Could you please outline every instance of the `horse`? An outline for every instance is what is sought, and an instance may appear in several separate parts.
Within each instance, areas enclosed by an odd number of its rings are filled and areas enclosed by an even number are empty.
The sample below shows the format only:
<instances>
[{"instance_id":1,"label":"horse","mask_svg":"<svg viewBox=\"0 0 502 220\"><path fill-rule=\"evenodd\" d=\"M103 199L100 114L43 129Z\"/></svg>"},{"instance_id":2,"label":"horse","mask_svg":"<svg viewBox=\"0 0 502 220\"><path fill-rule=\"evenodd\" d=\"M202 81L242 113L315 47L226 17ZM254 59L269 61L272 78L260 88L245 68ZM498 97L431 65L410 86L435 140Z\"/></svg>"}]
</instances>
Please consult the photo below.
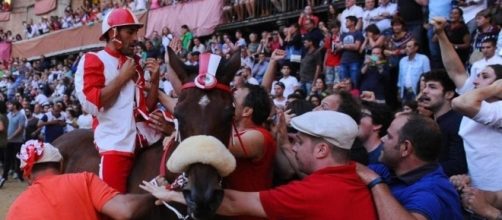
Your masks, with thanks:
<instances>
[{"instance_id":1,"label":"horse","mask_svg":"<svg viewBox=\"0 0 502 220\"><path fill-rule=\"evenodd\" d=\"M232 124L234 113L233 96L229 88L229 84L240 67L240 51L235 52L230 59L219 65L216 77L219 87L211 89L201 89L192 85L197 73L196 68L189 68L182 63L173 51L169 48L167 52L170 65L175 73L171 76L177 78L183 84L183 89L175 88L179 98L173 113L179 124L177 131L181 140L194 135L212 135L228 147L232 131ZM221 185L221 178L216 169L212 166L200 163L193 163L185 173L188 181L182 191L187 203L187 211L193 219L209 219L213 217L223 198L223 189ZM98 152L94 145L92 131L80 129L63 135L54 141L53 145L59 148L64 159L63 172L68 173L87 171L98 173L100 160ZM160 171L161 161L163 153L162 140L136 154L134 166L128 179L128 193L146 193L137 186L144 180L149 180L159 175ZM175 215L166 208L156 207L152 204L144 204L153 206L148 216L141 216L137 219L178 219ZM179 175L168 172L166 179L171 182ZM173 152L176 147L173 147L168 154ZM175 205L178 209L181 205Z\"/></svg>"}]
</instances>

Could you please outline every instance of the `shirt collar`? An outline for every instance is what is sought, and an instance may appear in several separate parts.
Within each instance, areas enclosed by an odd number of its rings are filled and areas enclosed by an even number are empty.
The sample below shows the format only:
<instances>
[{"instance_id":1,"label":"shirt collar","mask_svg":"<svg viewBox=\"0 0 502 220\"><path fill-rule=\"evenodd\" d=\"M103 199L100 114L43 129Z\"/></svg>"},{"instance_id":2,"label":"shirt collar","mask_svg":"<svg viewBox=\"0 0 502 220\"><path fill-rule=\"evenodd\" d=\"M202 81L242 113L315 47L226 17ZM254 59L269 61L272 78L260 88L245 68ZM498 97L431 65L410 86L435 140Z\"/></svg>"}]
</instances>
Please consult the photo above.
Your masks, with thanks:
<instances>
[{"instance_id":1,"label":"shirt collar","mask_svg":"<svg viewBox=\"0 0 502 220\"><path fill-rule=\"evenodd\" d=\"M109 47L105 47L105 49L104 49L107 53L116 58L119 58L123 56L119 51L110 49Z\"/></svg>"},{"instance_id":2,"label":"shirt collar","mask_svg":"<svg viewBox=\"0 0 502 220\"><path fill-rule=\"evenodd\" d=\"M437 169L438 169L439 165L438 163L429 163L406 173L402 175L394 177L397 179L403 182L408 185L410 185L416 182L426 175L432 172Z\"/></svg>"}]
</instances>

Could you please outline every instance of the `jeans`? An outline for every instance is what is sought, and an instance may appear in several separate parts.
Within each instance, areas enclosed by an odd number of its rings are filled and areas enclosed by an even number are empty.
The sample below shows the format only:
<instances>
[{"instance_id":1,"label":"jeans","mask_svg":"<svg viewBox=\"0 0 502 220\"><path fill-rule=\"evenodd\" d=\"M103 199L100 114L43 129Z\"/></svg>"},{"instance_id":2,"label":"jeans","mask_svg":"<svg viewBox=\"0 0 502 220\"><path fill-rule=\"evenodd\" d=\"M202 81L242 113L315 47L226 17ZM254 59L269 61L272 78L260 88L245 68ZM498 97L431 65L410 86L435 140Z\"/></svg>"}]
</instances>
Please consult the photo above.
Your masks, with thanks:
<instances>
[{"instance_id":1,"label":"jeans","mask_svg":"<svg viewBox=\"0 0 502 220\"><path fill-rule=\"evenodd\" d=\"M340 82L340 66L333 67L327 66L326 65L325 72L325 83L328 85L333 85L339 82Z\"/></svg>"},{"instance_id":2,"label":"jeans","mask_svg":"<svg viewBox=\"0 0 502 220\"><path fill-rule=\"evenodd\" d=\"M3 173L2 177L5 179L8 179L8 173L10 169L11 169L15 170L18 175L19 179L23 177L22 173L19 167L20 162L19 161L16 156L19 153L22 143L15 143L9 142L6 149L5 150L5 154L3 168Z\"/></svg>"},{"instance_id":3,"label":"jeans","mask_svg":"<svg viewBox=\"0 0 502 220\"><path fill-rule=\"evenodd\" d=\"M302 82L304 81L300 82L300 88L305 91L306 94L309 94L311 92L312 88L312 82Z\"/></svg>"},{"instance_id":4,"label":"jeans","mask_svg":"<svg viewBox=\"0 0 502 220\"><path fill-rule=\"evenodd\" d=\"M345 79L350 78L352 82L354 88L359 88L358 85L360 76L361 64L360 62L354 62L350 63L342 63L340 66L340 78L341 80Z\"/></svg>"}]
</instances>

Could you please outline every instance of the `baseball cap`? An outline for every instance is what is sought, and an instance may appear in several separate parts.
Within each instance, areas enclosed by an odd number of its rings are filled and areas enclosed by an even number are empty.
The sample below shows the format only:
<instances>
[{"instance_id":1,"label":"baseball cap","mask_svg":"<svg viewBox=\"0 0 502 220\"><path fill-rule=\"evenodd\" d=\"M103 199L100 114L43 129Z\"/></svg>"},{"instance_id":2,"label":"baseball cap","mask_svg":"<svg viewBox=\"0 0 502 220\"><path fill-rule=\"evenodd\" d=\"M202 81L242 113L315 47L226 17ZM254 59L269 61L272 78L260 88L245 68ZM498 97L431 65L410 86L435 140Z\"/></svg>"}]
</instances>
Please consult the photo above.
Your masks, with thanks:
<instances>
[{"instance_id":1,"label":"baseball cap","mask_svg":"<svg viewBox=\"0 0 502 220\"><path fill-rule=\"evenodd\" d=\"M322 138L326 141L342 149L350 150L355 139L358 133L358 125L351 117L343 113L332 111L312 111L293 118L291 121L291 126L300 132L316 137Z\"/></svg>"}]
</instances>

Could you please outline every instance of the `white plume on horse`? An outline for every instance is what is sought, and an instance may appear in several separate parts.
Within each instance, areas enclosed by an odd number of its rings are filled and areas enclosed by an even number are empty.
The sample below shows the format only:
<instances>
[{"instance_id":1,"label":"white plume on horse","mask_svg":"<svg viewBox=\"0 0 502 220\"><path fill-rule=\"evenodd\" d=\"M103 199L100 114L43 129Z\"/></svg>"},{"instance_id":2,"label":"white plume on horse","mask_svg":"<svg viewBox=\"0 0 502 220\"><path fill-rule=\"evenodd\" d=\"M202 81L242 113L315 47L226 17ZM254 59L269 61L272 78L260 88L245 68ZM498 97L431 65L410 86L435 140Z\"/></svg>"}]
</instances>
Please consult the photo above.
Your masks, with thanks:
<instances>
[{"instance_id":1,"label":"white plume on horse","mask_svg":"<svg viewBox=\"0 0 502 220\"><path fill-rule=\"evenodd\" d=\"M235 170L236 164L235 158L229 151L222 142L213 136L201 135L196 135L185 139L180 143L167 162L166 166L172 173L181 173L186 171L192 163L200 163L210 165L214 167L222 177L227 176Z\"/></svg>"}]
</instances>

